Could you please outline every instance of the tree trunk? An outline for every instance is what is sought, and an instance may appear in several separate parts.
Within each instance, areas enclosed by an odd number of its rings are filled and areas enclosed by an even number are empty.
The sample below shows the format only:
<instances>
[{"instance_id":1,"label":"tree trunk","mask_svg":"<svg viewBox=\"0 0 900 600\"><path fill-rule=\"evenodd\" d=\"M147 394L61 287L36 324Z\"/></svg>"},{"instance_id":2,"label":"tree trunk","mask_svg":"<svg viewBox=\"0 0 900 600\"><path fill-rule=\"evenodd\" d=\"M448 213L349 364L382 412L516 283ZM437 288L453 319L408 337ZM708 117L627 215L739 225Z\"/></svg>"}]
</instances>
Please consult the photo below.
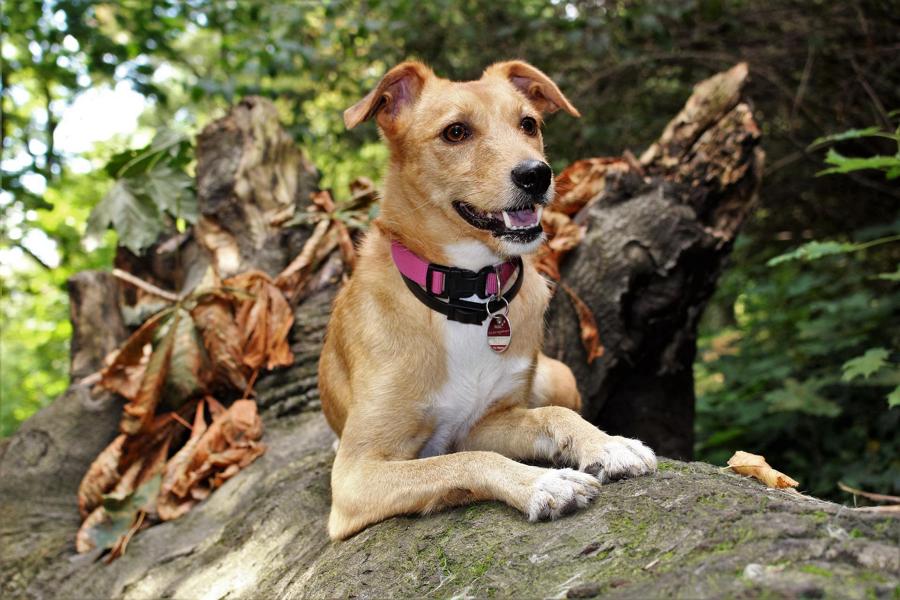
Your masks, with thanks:
<instances>
[{"instance_id":1,"label":"tree trunk","mask_svg":"<svg viewBox=\"0 0 900 600\"><path fill-rule=\"evenodd\" d=\"M863 597L889 595L898 582L900 524L889 516L852 510L793 493L772 490L708 465L663 460L656 476L607 485L594 506L557 522L533 524L500 503L484 503L425 517L393 518L342 543L331 543L325 534L333 437L319 410L316 367L330 308L343 269L337 251L324 261L296 308L292 342L294 365L262 377L256 387L266 427L267 452L182 518L145 529L132 540L124 556L110 564L74 552L74 539L80 520L74 494L89 463L115 436L122 401L77 382L0 446L0 595L5 598L205 598L562 597L755 596L759 595ZM585 396L587 416L612 431L637 434L665 453L689 455L693 404L691 370L696 324L758 183L761 165L757 132L747 105L738 101L746 70L740 66L698 87L694 98L652 149L618 169L603 169L592 183L603 190L576 218L588 226L587 237L563 267L563 280L573 286L596 314L607 353L592 365L586 364L571 306L557 294L549 318L548 350L573 366ZM282 226L306 206L316 183L316 172L281 131L271 104L251 97L204 131L198 141L198 190L203 220L190 234L163 241L144 257L120 254L117 265L168 289L184 290L210 262L226 273L257 267L275 274L297 254L310 233L310 226ZM72 279L73 377L93 373L152 300L105 274L82 274Z\"/></svg>"},{"instance_id":2,"label":"tree trunk","mask_svg":"<svg viewBox=\"0 0 900 600\"><path fill-rule=\"evenodd\" d=\"M638 160L619 160L611 167L596 168L579 186L595 185L599 192L575 218L588 227L586 236L562 269L562 277L595 312L606 353L594 364L586 363L584 350L572 341L578 338L578 323L564 294L556 294L549 312L546 351L573 367L584 401L584 415L605 430L639 438L665 456L691 459L693 446L694 389L692 367L696 350L696 329L705 305L712 294L739 228L751 208L762 174L763 153L758 146L760 134L749 107L740 95L747 78L747 65L741 64L698 85L683 111L671 121L658 141Z\"/></svg>"}]
</instances>

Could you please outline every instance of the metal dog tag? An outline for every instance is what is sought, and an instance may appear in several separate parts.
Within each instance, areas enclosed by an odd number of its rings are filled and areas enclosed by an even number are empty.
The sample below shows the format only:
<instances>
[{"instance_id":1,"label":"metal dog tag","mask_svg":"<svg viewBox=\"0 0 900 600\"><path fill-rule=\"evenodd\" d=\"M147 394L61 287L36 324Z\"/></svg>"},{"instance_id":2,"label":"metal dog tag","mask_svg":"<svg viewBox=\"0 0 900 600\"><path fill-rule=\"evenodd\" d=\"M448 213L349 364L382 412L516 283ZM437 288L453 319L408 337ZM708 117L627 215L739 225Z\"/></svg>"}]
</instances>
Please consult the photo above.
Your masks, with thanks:
<instances>
[{"instance_id":1,"label":"metal dog tag","mask_svg":"<svg viewBox=\"0 0 900 600\"><path fill-rule=\"evenodd\" d=\"M487 340L490 347L495 353L503 353L509 347L511 338L511 327L509 321L505 315L498 313L490 316L490 321L487 332Z\"/></svg>"}]
</instances>

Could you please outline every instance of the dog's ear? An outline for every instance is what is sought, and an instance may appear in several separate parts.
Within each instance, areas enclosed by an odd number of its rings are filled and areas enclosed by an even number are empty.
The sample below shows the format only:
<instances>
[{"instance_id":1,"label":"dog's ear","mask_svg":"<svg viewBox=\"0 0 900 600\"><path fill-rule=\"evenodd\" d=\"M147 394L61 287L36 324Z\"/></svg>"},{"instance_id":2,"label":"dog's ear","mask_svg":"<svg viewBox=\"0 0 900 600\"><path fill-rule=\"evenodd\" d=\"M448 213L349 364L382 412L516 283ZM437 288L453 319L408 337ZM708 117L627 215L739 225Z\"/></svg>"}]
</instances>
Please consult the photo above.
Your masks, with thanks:
<instances>
[{"instance_id":1,"label":"dog's ear","mask_svg":"<svg viewBox=\"0 0 900 600\"><path fill-rule=\"evenodd\" d=\"M516 60L497 63L492 65L485 70L485 75L496 75L508 79L538 110L548 113L553 113L560 109L575 117L580 117L580 113L567 99L552 80L540 70L523 61Z\"/></svg>"},{"instance_id":2,"label":"dog's ear","mask_svg":"<svg viewBox=\"0 0 900 600\"><path fill-rule=\"evenodd\" d=\"M374 116L382 129L388 129L391 123L405 107L412 105L418 97L426 80L434 74L427 66L419 62L404 62L390 70L381 80L378 85L359 102L346 110L343 115L346 128L351 129Z\"/></svg>"}]
</instances>

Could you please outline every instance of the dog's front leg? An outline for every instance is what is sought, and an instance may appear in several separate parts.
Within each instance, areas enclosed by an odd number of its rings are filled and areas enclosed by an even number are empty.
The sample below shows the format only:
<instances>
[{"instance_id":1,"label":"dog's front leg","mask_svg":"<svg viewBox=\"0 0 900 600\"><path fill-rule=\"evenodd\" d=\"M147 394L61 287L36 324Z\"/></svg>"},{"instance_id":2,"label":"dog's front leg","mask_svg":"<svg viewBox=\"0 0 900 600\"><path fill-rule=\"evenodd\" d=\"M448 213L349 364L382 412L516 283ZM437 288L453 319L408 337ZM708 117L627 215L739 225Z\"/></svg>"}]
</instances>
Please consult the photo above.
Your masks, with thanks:
<instances>
[{"instance_id":1,"label":"dog's front leg","mask_svg":"<svg viewBox=\"0 0 900 600\"><path fill-rule=\"evenodd\" d=\"M534 408L515 407L503 409L487 415L473 427L461 446L461 450L493 451L516 460L545 460L576 467L580 470L595 475L602 481L638 476L654 472L657 464L655 454L640 441L604 433L570 409L557 406Z\"/></svg>"},{"instance_id":2,"label":"dog's front leg","mask_svg":"<svg viewBox=\"0 0 900 600\"><path fill-rule=\"evenodd\" d=\"M500 500L525 513L532 521L557 517L587 505L599 490L599 483L593 476L570 469L548 469L521 464L493 452L462 452L420 459L391 460L373 455L361 456L341 444L332 473L332 507L328 525L329 535L334 539L344 539L370 525L395 515L432 512L442 508L482 500Z\"/></svg>"}]
</instances>

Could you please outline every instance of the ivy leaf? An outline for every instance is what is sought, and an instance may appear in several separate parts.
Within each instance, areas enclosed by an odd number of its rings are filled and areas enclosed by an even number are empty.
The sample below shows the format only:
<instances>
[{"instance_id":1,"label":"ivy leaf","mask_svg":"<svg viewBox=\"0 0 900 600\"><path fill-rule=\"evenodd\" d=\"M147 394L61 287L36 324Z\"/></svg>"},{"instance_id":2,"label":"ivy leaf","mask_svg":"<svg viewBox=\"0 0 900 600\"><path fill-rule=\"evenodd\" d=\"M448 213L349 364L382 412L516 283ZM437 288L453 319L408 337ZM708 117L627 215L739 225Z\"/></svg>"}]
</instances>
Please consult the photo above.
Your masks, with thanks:
<instances>
[{"instance_id":1,"label":"ivy leaf","mask_svg":"<svg viewBox=\"0 0 900 600\"><path fill-rule=\"evenodd\" d=\"M155 242L165 227L158 209L145 199L136 194L127 180L118 180L104 197L93 209L88 219L85 237L86 244L98 244L107 228L112 225L118 234L120 244L137 254Z\"/></svg>"},{"instance_id":2,"label":"ivy leaf","mask_svg":"<svg viewBox=\"0 0 900 600\"><path fill-rule=\"evenodd\" d=\"M845 362L842 368L843 370L842 380L848 382L860 377L867 379L882 368L887 364L887 359L890 353L887 349L878 347L869 349L866 353L858 357Z\"/></svg>"},{"instance_id":3,"label":"ivy leaf","mask_svg":"<svg viewBox=\"0 0 900 600\"><path fill-rule=\"evenodd\" d=\"M829 241L811 241L800 246L784 254L774 257L767 262L767 266L772 267L793 260L799 260L812 261L827 256L852 252L857 249L857 245L852 243Z\"/></svg>"}]
</instances>

